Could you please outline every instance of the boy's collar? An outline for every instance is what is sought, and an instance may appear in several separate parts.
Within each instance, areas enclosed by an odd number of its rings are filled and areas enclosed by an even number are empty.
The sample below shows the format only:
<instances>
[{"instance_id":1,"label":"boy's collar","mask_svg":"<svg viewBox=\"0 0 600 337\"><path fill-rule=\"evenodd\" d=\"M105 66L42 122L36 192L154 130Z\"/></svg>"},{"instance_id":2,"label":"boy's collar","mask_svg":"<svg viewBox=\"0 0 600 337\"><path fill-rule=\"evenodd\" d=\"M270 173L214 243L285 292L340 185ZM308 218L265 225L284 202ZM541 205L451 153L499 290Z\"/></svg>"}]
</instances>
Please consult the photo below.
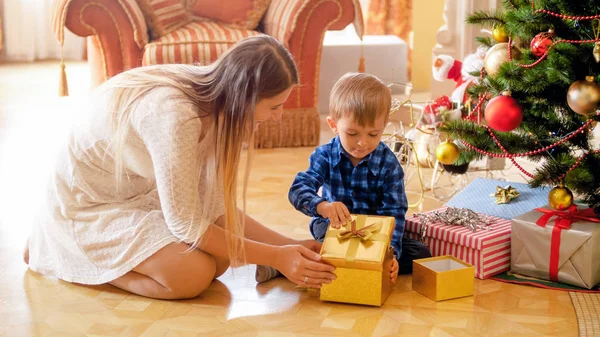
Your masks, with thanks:
<instances>
[{"instance_id":1,"label":"boy's collar","mask_svg":"<svg viewBox=\"0 0 600 337\"><path fill-rule=\"evenodd\" d=\"M338 166L342 155L345 156L350 160L349 156L343 147L339 138L339 135L335 135L337 136L332 140L333 146L333 150L332 167ZM381 143L380 143L373 152L372 152L359 163L366 161L370 171L376 176L379 172L379 166L378 161L373 159L374 156L382 156Z\"/></svg>"}]
</instances>

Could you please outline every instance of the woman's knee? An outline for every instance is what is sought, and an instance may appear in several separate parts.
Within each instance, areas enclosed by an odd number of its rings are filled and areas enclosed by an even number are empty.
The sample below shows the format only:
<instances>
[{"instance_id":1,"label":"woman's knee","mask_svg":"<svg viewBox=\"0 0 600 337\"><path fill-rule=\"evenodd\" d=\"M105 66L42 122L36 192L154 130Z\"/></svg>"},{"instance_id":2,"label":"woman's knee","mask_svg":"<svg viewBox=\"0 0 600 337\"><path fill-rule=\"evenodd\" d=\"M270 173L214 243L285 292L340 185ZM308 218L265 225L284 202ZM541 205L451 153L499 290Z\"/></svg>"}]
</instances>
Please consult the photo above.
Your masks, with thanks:
<instances>
[{"instance_id":1,"label":"woman's knee","mask_svg":"<svg viewBox=\"0 0 600 337\"><path fill-rule=\"evenodd\" d=\"M162 292L161 297L168 299L175 299L192 298L197 296L207 289L214 278L217 271L217 264L212 256L198 250L188 250L189 246L182 244L171 244L162 249L135 268L135 272L148 276L163 287L158 291Z\"/></svg>"},{"instance_id":2,"label":"woman's knee","mask_svg":"<svg viewBox=\"0 0 600 337\"><path fill-rule=\"evenodd\" d=\"M215 261L210 255L200 252L194 252L190 254L197 255L197 258L191 259L190 263L185 264L180 270L180 272L170 276L166 280L165 286L169 291L173 297L173 299L182 299L193 298L198 296L207 289L216 276L217 270L217 265Z\"/></svg>"}]
</instances>

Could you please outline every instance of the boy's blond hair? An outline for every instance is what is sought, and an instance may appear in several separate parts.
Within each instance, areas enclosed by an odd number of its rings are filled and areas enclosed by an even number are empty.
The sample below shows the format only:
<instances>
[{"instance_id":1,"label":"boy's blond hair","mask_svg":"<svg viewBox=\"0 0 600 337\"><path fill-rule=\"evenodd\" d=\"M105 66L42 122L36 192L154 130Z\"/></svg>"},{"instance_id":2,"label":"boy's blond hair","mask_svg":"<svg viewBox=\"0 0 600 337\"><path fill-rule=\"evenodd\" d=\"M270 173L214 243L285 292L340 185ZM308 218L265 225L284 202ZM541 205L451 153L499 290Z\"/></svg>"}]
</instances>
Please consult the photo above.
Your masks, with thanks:
<instances>
[{"instance_id":1,"label":"boy's blond hair","mask_svg":"<svg viewBox=\"0 0 600 337\"><path fill-rule=\"evenodd\" d=\"M344 75L335 83L330 95L329 112L330 116L336 121L342 118L351 118L361 126L373 126L376 119L386 115L386 121L391 108L391 91L380 79L373 75L362 73L348 73Z\"/></svg>"}]
</instances>

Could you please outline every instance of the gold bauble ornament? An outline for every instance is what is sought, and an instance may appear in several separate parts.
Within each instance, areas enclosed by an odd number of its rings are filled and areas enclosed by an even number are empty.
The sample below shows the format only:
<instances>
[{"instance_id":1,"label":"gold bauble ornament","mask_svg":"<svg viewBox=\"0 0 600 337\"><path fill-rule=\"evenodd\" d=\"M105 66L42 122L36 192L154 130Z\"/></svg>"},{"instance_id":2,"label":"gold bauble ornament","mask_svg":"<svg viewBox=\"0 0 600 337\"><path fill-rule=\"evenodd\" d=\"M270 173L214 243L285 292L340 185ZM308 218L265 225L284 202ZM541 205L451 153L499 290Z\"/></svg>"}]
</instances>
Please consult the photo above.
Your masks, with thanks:
<instances>
[{"instance_id":1,"label":"gold bauble ornament","mask_svg":"<svg viewBox=\"0 0 600 337\"><path fill-rule=\"evenodd\" d=\"M484 61L484 67L488 75L493 76L497 75L499 69L502 65L508 61L508 43L497 43L487 51ZM517 60L521 58L522 54L520 50L514 46L512 46L512 59Z\"/></svg>"},{"instance_id":2,"label":"gold bauble ornament","mask_svg":"<svg viewBox=\"0 0 600 337\"><path fill-rule=\"evenodd\" d=\"M509 38L505 28L503 25L498 25L493 28L492 35L495 41L500 42L508 42Z\"/></svg>"},{"instance_id":3,"label":"gold bauble ornament","mask_svg":"<svg viewBox=\"0 0 600 337\"><path fill-rule=\"evenodd\" d=\"M600 87L594 80L594 76L587 76L585 81L576 81L569 87L567 95L567 102L570 108L577 113L585 116L593 114L599 108L600 102Z\"/></svg>"},{"instance_id":4,"label":"gold bauble ornament","mask_svg":"<svg viewBox=\"0 0 600 337\"><path fill-rule=\"evenodd\" d=\"M451 142L445 141L437 146L436 152L436 156L439 162L445 165L451 165L455 164L458 160L460 155L460 151L457 145Z\"/></svg>"},{"instance_id":5,"label":"gold bauble ornament","mask_svg":"<svg viewBox=\"0 0 600 337\"><path fill-rule=\"evenodd\" d=\"M593 54L594 58L597 63L600 63L600 42L595 42L593 50Z\"/></svg>"},{"instance_id":6,"label":"gold bauble ornament","mask_svg":"<svg viewBox=\"0 0 600 337\"><path fill-rule=\"evenodd\" d=\"M555 210L559 211L563 211L569 208L573 203L573 195L571 191L567 188L561 185L554 188L549 192L548 199L549 205Z\"/></svg>"}]
</instances>

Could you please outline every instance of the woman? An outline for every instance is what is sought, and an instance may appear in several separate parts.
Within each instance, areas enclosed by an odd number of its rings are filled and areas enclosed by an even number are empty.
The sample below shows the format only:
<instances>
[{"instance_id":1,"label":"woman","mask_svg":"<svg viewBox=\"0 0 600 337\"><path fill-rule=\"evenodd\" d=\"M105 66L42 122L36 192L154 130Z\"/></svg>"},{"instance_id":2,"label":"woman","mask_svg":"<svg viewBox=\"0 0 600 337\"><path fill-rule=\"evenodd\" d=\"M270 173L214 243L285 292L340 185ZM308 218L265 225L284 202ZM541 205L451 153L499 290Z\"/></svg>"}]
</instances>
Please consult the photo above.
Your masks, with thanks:
<instances>
[{"instance_id":1,"label":"woman","mask_svg":"<svg viewBox=\"0 0 600 337\"><path fill-rule=\"evenodd\" d=\"M283 104L298 81L298 74L291 55L273 38L263 35L242 40L211 65L204 67L185 65L165 65L137 68L115 76L97 89L82 113L60 155L47 192L47 201L40 212L25 250L25 259L32 270L71 282L86 284L107 283L139 295L163 299L195 298L232 264L254 263L274 267L295 283L315 288L334 279L333 267L319 261L319 243L313 240L296 241L276 233L238 210L237 178L241 152L245 144L252 144L255 127L260 122L281 117ZM250 159L245 168L242 198L244 202Z\"/></svg>"}]
</instances>

